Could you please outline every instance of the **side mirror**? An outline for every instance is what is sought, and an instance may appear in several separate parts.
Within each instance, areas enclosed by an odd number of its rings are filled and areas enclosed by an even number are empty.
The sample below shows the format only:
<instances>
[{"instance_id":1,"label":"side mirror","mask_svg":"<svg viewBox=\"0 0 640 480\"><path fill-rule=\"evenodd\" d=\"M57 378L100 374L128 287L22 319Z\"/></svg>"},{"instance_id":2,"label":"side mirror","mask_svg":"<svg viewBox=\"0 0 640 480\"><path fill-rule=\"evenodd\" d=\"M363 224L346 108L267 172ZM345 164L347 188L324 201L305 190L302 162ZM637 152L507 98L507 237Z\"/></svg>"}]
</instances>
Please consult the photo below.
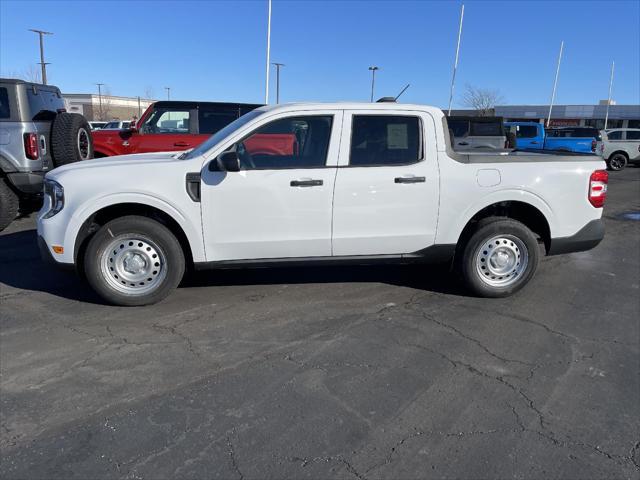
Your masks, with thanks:
<instances>
[{"instance_id":1,"label":"side mirror","mask_svg":"<svg viewBox=\"0 0 640 480\"><path fill-rule=\"evenodd\" d=\"M236 172L240 171L240 161L236 151L227 151L219 155L216 159L209 164L209 171L219 171Z\"/></svg>"}]
</instances>

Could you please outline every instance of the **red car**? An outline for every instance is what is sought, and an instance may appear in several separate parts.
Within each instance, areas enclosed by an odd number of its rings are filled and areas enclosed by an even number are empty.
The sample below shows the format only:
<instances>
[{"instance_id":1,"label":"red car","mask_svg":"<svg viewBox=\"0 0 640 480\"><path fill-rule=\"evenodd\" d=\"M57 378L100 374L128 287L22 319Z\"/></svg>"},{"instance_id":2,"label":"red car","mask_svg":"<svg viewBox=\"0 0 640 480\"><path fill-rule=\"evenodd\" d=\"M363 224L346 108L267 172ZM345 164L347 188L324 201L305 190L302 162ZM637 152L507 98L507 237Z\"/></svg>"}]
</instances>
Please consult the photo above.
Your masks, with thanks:
<instances>
[{"instance_id":1,"label":"red car","mask_svg":"<svg viewBox=\"0 0 640 480\"><path fill-rule=\"evenodd\" d=\"M262 105L254 104L206 102L160 101L150 105L133 128L121 130L96 130L92 132L94 143L94 154L96 158L137 153L187 150L197 146L213 134L244 114Z\"/></svg>"}]
</instances>

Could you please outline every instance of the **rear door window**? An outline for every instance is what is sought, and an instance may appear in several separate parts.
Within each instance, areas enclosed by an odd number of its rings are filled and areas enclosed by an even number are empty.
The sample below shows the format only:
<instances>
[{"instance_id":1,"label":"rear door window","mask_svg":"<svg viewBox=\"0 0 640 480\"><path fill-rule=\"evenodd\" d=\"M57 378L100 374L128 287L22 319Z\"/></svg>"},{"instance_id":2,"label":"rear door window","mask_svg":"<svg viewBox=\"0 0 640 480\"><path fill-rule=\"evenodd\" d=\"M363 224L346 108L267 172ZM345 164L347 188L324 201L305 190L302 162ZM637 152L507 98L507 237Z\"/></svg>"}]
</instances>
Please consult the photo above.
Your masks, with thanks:
<instances>
[{"instance_id":1,"label":"rear door window","mask_svg":"<svg viewBox=\"0 0 640 480\"><path fill-rule=\"evenodd\" d=\"M238 109L216 109L218 110L210 109L200 109L198 113L199 129L199 134L213 134L220 130L238 118L239 114Z\"/></svg>"},{"instance_id":2,"label":"rear door window","mask_svg":"<svg viewBox=\"0 0 640 480\"><path fill-rule=\"evenodd\" d=\"M640 131L635 131L629 130L626 132L626 136L627 140L640 140Z\"/></svg>"},{"instance_id":3,"label":"rear door window","mask_svg":"<svg viewBox=\"0 0 640 480\"><path fill-rule=\"evenodd\" d=\"M10 118L10 109L9 104L8 93L7 88L2 87L0 90L0 119L6 119Z\"/></svg>"},{"instance_id":4,"label":"rear door window","mask_svg":"<svg viewBox=\"0 0 640 480\"><path fill-rule=\"evenodd\" d=\"M405 165L415 163L421 160L421 146L420 123L418 117L408 116L384 115L353 115L350 160L350 166L384 166Z\"/></svg>"}]
</instances>

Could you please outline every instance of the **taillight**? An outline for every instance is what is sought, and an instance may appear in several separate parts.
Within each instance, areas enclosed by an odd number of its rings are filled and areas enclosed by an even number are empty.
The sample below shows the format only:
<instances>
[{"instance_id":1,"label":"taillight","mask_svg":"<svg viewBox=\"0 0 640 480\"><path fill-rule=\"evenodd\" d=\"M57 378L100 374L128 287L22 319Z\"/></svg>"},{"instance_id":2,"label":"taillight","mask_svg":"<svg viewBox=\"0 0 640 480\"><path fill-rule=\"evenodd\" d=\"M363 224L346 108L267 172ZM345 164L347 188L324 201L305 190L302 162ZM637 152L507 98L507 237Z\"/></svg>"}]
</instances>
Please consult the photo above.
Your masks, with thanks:
<instances>
[{"instance_id":1,"label":"taillight","mask_svg":"<svg viewBox=\"0 0 640 480\"><path fill-rule=\"evenodd\" d=\"M37 160L39 156L38 143L37 133L24 133L24 145L26 157L32 160Z\"/></svg>"},{"instance_id":2,"label":"taillight","mask_svg":"<svg viewBox=\"0 0 640 480\"><path fill-rule=\"evenodd\" d=\"M596 170L591 174L590 178L588 198L589 202L596 208L602 208L604 205L606 197L608 180L608 173L604 170Z\"/></svg>"},{"instance_id":3,"label":"taillight","mask_svg":"<svg viewBox=\"0 0 640 480\"><path fill-rule=\"evenodd\" d=\"M595 139L593 139L591 143L591 151L593 152L597 151L596 150L597 143Z\"/></svg>"}]
</instances>

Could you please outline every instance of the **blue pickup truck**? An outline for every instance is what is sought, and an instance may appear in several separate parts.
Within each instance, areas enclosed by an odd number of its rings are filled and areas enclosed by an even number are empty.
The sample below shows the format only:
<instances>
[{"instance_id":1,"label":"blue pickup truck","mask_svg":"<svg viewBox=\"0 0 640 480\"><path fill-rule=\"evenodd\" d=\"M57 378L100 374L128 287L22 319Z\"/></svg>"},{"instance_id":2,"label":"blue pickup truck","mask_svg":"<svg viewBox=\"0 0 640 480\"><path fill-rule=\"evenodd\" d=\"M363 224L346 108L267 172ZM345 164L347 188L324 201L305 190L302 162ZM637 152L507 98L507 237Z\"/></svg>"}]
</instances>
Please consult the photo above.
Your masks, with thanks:
<instances>
[{"instance_id":1,"label":"blue pickup truck","mask_svg":"<svg viewBox=\"0 0 640 480\"><path fill-rule=\"evenodd\" d=\"M505 130L509 136L515 135L517 149L549 150L588 153L595 153L597 141L599 134L596 129L584 127L576 127L552 129L545 130L544 125L536 122L505 122Z\"/></svg>"}]
</instances>

